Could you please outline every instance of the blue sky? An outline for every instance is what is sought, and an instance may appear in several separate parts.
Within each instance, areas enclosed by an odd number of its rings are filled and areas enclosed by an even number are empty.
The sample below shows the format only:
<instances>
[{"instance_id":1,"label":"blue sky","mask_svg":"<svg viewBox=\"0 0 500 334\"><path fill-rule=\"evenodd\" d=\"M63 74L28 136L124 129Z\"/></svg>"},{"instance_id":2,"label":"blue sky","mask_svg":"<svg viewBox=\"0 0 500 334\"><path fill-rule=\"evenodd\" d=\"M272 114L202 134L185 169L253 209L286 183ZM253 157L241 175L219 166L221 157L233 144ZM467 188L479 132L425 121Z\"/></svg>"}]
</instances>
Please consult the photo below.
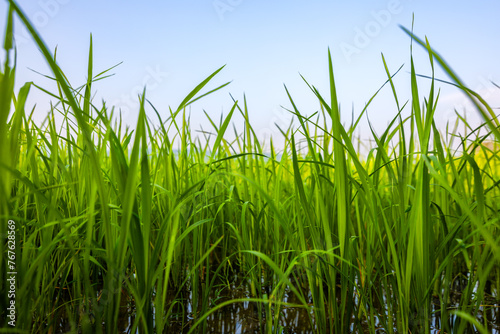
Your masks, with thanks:
<instances>
[{"instance_id":1,"label":"blue sky","mask_svg":"<svg viewBox=\"0 0 500 334\"><path fill-rule=\"evenodd\" d=\"M261 139L280 136L274 122L286 128L291 117L281 106L291 107L282 84L287 85L302 113L309 115L318 110L318 104L298 73L326 94L328 90L327 49L331 48L343 121L349 124L352 111L357 115L386 78L381 58L383 52L391 72L406 64L395 80L401 101L409 98L409 75L410 39L398 26L410 27L415 14L415 32L419 37L427 36L430 42L469 86L483 94L495 108L500 106L500 90L491 86L490 80L500 83L499 57L500 53L500 2L491 0L479 1L417 1L413 0L359 1L294 0L290 1L232 0L98 1L55 0L25 1L18 2L51 49L58 47L58 61L74 87L85 83L89 40L92 32L94 45L94 64L96 73L123 61L113 72L115 76L96 83L95 104L100 105L101 98L121 109L126 122L133 126L138 110L137 95L146 84L148 98L165 118L168 114L168 106L175 108L189 91L213 71L226 64L210 87L232 80L227 88L193 105L191 111L193 129L210 129L202 110L216 119L232 107L230 93L239 101L246 93L252 122ZM23 27L15 24L18 53L17 88L29 80L54 90L52 83L29 69L49 74L49 70ZM367 112L376 130L381 132L397 111L388 86L374 102ZM467 108L462 95L449 87L443 87L441 105L435 118L442 127L453 118L453 110ZM37 104L37 117L42 120L47 111L49 98L33 89L29 102ZM428 58L421 48L414 48L417 73L430 74ZM0 15L7 16L7 1L0 3ZM468 117L475 119L475 113L469 108ZM429 82L423 78L420 82L424 88ZM361 133L365 135L368 128L364 125ZM438 71L438 77L446 79L445 75ZM241 119L235 118L235 125L241 124ZM5 26L2 22L0 29L2 36Z\"/></svg>"}]
</instances>

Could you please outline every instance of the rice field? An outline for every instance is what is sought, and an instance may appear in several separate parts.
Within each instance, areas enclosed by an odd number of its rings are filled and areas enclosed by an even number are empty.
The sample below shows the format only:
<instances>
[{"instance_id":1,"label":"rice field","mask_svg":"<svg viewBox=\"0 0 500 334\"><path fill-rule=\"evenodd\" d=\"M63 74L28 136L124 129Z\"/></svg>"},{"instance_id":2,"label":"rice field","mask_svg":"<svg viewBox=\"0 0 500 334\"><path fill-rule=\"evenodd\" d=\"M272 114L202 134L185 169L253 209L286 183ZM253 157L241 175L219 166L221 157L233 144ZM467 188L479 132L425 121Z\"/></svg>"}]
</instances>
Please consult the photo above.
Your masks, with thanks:
<instances>
[{"instance_id":1,"label":"rice field","mask_svg":"<svg viewBox=\"0 0 500 334\"><path fill-rule=\"evenodd\" d=\"M229 113L218 120L206 116L213 129L202 138L193 136L188 109L192 103L228 85L212 86L211 81L223 68L217 69L191 91L177 108L158 110L148 102L146 90L140 98L137 125L132 128L125 126L117 109L93 103L93 83L109 74L93 69L93 51L90 43L87 84L73 88L52 54L16 3L11 1L4 44L5 58L0 78L0 254L0 324L2 333L163 333L498 333L500 329L500 189L499 122L490 106L464 84L431 45L405 29L414 47L426 48L432 72L428 77L430 89L423 91L417 83L417 73L410 53L411 101L400 100L392 78L397 72L383 61L388 78L384 86L394 94L394 119L382 134L371 133L375 141L366 154L361 154L355 132L371 99L357 120L346 126L339 112L332 58L325 58L325 73L331 85L325 95L304 78L304 88L318 98L319 111L308 116L298 108L288 90L289 108L297 125L280 130L285 146L275 147L271 139L266 150L252 127L246 100L234 100ZM25 103L31 90L45 89L29 82L14 92L15 67L11 25L16 15L28 29L49 64L58 89L49 93L54 101L43 124L37 124ZM439 93L433 69L445 70L451 83L468 96L485 123L474 129L462 117L445 129L436 128L433 115L439 110ZM246 126L233 140L227 140L234 117L243 117ZM14 299L15 317L9 310Z\"/></svg>"}]
</instances>

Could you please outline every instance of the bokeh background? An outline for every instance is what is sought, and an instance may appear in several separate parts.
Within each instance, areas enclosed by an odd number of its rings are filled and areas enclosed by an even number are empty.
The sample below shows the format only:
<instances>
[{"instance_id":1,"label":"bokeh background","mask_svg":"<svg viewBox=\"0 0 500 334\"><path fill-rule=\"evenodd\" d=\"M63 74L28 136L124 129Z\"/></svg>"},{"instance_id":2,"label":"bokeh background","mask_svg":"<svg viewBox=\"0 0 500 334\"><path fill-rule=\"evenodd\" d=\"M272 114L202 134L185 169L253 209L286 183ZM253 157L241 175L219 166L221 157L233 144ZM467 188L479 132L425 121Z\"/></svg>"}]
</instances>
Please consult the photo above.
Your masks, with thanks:
<instances>
[{"instance_id":1,"label":"bokeh background","mask_svg":"<svg viewBox=\"0 0 500 334\"><path fill-rule=\"evenodd\" d=\"M479 1L420 1L400 0L355 2L316 0L312 1L212 0L121 1L23 0L18 2L53 51L57 48L57 59L73 86L78 87L86 82L89 41L92 33L94 48L94 74L120 63L111 73L115 75L95 84L94 104L101 107L102 99L121 112L126 123L133 127L138 113L138 96L146 85L147 97L166 120L169 106L175 109L185 96L203 79L222 65L227 65L209 87L232 81L226 88L190 106L192 131L211 128L204 115L203 110L216 120L233 106L229 92L240 101L246 93L252 123L261 140L268 140L271 135L279 146L279 131L275 124L286 129L293 117L281 107L291 107L282 84L287 85L303 114L310 115L319 109L319 105L299 74L303 76L326 95L328 91L328 76L327 49L331 48L343 121L347 126L387 78L381 58L382 52L392 73L404 65L395 80L400 102L409 99L410 39L401 29L400 25L411 29L413 16L415 34L423 38L427 36L431 44L460 76L467 85L481 94L495 108L500 107L500 90L490 82L500 83L500 19L500 2L493 0ZM54 92L56 88L50 80L33 71L50 75L48 68L25 28L18 21L15 27L17 51L17 89L26 81L32 81ZM438 126L444 131L447 122L454 122L456 109L474 124L479 124L479 118L460 92L447 85L440 85L442 89L436 119ZM376 131L382 131L397 112L390 87L386 86L368 109L368 117ZM36 119L42 122L50 107L50 97L34 88L30 94L29 105L36 105ZM414 45L413 52L418 74L430 75L429 58L422 48ZM365 120L359 127L359 136L369 138L369 128ZM9 2L0 2L0 15L6 17ZM242 129L242 118L234 117L236 129ZM419 82L424 89L430 80L421 78ZM446 80L446 76L438 69L436 77ZM6 20L2 19L0 33L4 34ZM154 112L148 115L156 122Z\"/></svg>"}]
</instances>

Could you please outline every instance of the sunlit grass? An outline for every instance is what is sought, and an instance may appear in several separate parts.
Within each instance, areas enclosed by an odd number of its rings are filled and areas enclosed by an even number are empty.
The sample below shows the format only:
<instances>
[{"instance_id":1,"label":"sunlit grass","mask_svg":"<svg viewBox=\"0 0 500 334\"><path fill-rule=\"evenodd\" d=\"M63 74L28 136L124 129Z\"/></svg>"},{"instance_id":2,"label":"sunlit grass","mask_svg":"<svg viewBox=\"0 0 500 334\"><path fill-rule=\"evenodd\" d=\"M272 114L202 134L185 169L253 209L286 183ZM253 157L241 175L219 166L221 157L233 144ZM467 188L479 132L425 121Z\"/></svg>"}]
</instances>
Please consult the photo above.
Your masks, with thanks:
<instances>
[{"instance_id":1,"label":"sunlit grass","mask_svg":"<svg viewBox=\"0 0 500 334\"><path fill-rule=\"evenodd\" d=\"M360 155L354 135L358 122L344 127L338 105L332 59L328 53L329 91L325 94L304 79L304 87L317 97L321 109L311 116L301 113L288 89L289 110L298 121L298 128L280 129L285 143L280 150L271 143L269 152L265 152L252 126L246 99L234 100L229 113L218 122L207 117L216 137L205 141L192 136L187 106L227 85L205 90L221 67L192 90L175 110L157 110L148 103L146 90L140 97L137 125L131 130L124 127L117 111L92 103L92 83L108 72L94 74L92 40L89 48L88 81L80 90L72 87L37 32L12 0L4 46L6 57L0 83L0 217L17 221L18 311L17 331L23 332L52 333L61 331L62 322L72 332L113 333L122 325L123 306L131 299L135 308L128 331L146 333L169 332L176 318L190 319L181 325L184 332L208 332L207 317L233 303L255 303L262 333L287 333L281 314L288 308L306 308L312 330L317 333L372 332L379 328L389 333L430 332L437 318L443 331L457 333L492 329L486 314L498 312L498 294L500 290L499 211L500 180L498 122L491 108L475 93L465 87L428 42L410 36L427 49L432 70L429 91L423 93L417 82L417 72L410 58L411 101L399 101L390 66L382 59L387 75L386 89L392 90L396 104L393 121L381 135L372 132L375 143L364 157ZM51 93L55 102L42 127L35 123L25 105L30 89L39 89L29 82L14 93L12 19L15 13L31 33L51 69L59 91ZM434 67L440 65L456 86L467 93L484 119L488 135L479 135L479 128L461 137L455 130L443 135L433 121L439 105L439 92L435 84ZM214 298L217 286L229 286L234 277L243 278L247 297L227 301ZM233 117L243 117L245 128L233 141L225 140ZM2 332L14 332L4 320L8 299L1 293ZM6 258L2 256L0 289L6 291ZM146 116L146 108L159 119L153 122ZM56 121L56 114L63 114L62 127ZM461 145L456 151L449 136ZM6 236L6 225L1 223L0 232ZM299 141L308 147L299 151ZM189 309L184 296L190 294ZM496 305L487 297L496 296ZM410 117L401 116L410 109Z\"/></svg>"}]
</instances>

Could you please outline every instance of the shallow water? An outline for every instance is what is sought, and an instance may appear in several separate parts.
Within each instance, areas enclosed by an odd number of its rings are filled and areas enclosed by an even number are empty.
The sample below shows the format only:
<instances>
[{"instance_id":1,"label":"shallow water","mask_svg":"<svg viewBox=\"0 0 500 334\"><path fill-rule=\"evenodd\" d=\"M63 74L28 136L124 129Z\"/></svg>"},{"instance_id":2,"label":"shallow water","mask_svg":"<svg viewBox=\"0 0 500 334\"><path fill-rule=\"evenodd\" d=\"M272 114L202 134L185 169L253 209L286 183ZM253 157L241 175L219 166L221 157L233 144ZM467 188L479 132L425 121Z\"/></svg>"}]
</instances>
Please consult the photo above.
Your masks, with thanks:
<instances>
[{"instance_id":1,"label":"shallow water","mask_svg":"<svg viewBox=\"0 0 500 334\"><path fill-rule=\"evenodd\" d=\"M266 313L263 305L248 301L232 303L211 314L206 320L205 333L264 333L266 326ZM201 309L201 300L198 300L198 305L193 304L197 299L193 297L192 289L188 286L179 294L175 295L173 291L167 298L167 305L176 300L166 333L187 333L197 319L196 315ZM311 309L283 306L279 311L277 332L283 334L302 333L306 334L316 333L313 313ZM249 298L250 294L248 287L249 283L245 278L234 276L232 282L218 282L210 292L209 297L210 308L229 300ZM490 333L500 334L500 300L498 292L492 287L488 286L480 313L475 316L479 322L486 325ZM132 325L135 318L135 306L132 298L123 294L117 331L119 333L131 333ZM432 334L442 333L440 302L438 296L433 296L431 321L430 326ZM452 288L451 301L447 306L448 310L456 309L459 303L466 279L461 280L455 280ZM374 305L377 309L374 321L376 333L386 333L380 320L387 317L385 293L380 305ZM54 329L54 333L66 333L71 329L68 319L62 318L58 327ZM287 290L284 295L283 301L292 304L300 304L298 298ZM365 333L374 333L367 319L363 319L360 326ZM449 315L448 326L452 328L454 322L458 321L457 316ZM271 315L276 318L275 310L271 309ZM312 305L311 296L307 302ZM355 330L354 323L350 329ZM392 316L397 319L397 313Z\"/></svg>"}]
</instances>

